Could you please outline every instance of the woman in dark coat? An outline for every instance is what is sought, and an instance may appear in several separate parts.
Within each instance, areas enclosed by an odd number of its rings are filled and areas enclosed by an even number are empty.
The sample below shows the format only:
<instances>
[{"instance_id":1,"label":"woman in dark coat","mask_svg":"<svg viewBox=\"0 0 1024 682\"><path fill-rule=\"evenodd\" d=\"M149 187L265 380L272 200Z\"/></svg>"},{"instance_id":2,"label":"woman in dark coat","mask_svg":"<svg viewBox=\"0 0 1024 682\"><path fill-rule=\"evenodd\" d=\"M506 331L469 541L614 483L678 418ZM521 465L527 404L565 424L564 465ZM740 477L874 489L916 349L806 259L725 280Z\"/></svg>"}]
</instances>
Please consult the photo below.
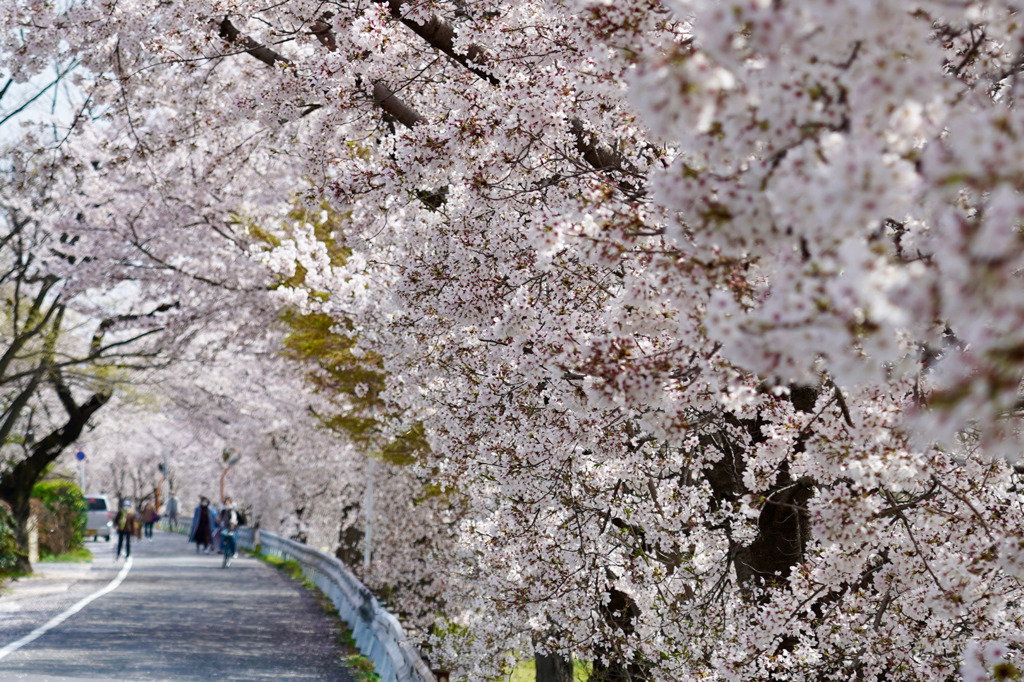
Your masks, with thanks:
<instances>
[{"instance_id":1,"label":"woman in dark coat","mask_svg":"<svg viewBox=\"0 0 1024 682\"><path fill-rule=\"evenodd\" d=\"M189 542L196 542L196 552L199 553L201 545L205 553L209 553L212 536L212 531L215 524L215 517L207 498L202 497L200 505L195 508L192 525L189 538Z\"/></svg>"}]
</instances>

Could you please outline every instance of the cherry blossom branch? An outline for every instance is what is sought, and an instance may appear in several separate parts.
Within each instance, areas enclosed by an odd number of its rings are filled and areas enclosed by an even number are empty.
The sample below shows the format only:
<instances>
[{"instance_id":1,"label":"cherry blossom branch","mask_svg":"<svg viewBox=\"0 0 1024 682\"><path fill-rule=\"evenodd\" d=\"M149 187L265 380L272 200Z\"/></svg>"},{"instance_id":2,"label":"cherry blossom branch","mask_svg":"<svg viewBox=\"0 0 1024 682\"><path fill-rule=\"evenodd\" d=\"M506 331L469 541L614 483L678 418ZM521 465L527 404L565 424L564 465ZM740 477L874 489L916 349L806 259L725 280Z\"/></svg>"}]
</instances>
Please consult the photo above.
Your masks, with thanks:
<instances>
[{"instance_id":1,"label":"cherry blossom branch","mask_svg":"<svg viewBox=\"0 0 1024 682\"><path fill-rule=\"evenodd\" d=\"M965 505L973 514L990 540L995 541L995 538L984 517L971 501L942 482L938 477L932 474L933 487L940 487Z\"/></svg>"},{"instance_id":2,"label":"cherry blossom branch","mask_svg":"<svg viewBox=\"0 0 1024 682\"><path fill-rule=\"evenodd\" d=\"M881 510L874 515L873 518L880 519L890 516L900 514L904 510L912 508L929 499L935 496L938 490L939 486L933 479L933 484L931 488L920 495L906 502ZM886 494L891 498L893 496Z\"/></svg>"},{"instance_id":3,"label":"cherry blossom branch","mask_svg":"<svg viewBox=\"0 0 1024 682\"><path fill-rule=\"evenodd\" d=\"M914 547L916 555L920 557L923 565L935 584L944 595L950 593L942 584L932 569L926 557L922 551L913 532L909 521L891 493L883 488L882 493L889 501L892 506L893 512L897 517L903 526Z\"/></svg>"},{"instance_id":4,"label":"cherry blossom branch","mask_svg":"<svg viewBox=\"0 0 1024 682\"><path fill-rule=\"evenodd\" d=\"M405 17L402 8L408 5L407 0L373 0L381 4L388 4L392 16L409 28L427 43L476 75L495 86L500 85L500 80L484 68L488 65L488 54L486 49L476 44L470 44L464 53L457 52L454 45L455 29L449 22L436 13L424 24ZM575 116L569 119L570 131L575 139L577 149L587 163L596 170L613 170L638 175L637 171L619 154L598 139L596 135L587 131L584 122ZM335 39L328 23L332 15L328 13L313 25L313 32L328 49L334 50ZM638 190L629 184L628 189L631 194Z\"/></svg>"},{"instance_id":5,"label":"cherry blossom branch","mask_svg":"<svg viewBox=\"0 0 1024 682\"><path fill-rule=\"evenodd\" d=\"M493 85L501 83L495 76L484 69L488 62L487 51L477 44L470 44L464 53L457 52L454 47L455 31L453 25L436 13L423 25L403 15L402 7L408 6L407 0L374 0L376 3L388 5L391 15L409 28L433 47L439 50L456 62Z\"/></svg>"},{"instance_id":6,"label":"cherry blossom branch","mask_svg":"<svg viewBox=\"0 0 1024 682\"><path fill-rule=\"evenodd\" d=\"M228 42L241 45L247 54L272 67L279 65L290 67L293 63L281 54L247 36L243 37L240 32L228 18L224 18L219 25L219 36ZM403 101L384 82L372 81L372 98L374 103L406 127L411 128L424 120L418 112ZM324 34L314 32L318 38ZM328 48L334 43L330 41Z\"/></svg>"},{"instance_id":7,"label":"cherry blossom branch","mask_svg":"<svg viewBox=\"0 0 1024 682\"><path fill-rule=\"evenodd\" d=\"M7 382L7 372L14 359L27 342L41 333L44 328L49 324L53 315L58 313L60 309L57 299L53 300L42 315L39 314L52 288L58 282L57 278L49 278L40 289L28 312L28 320L35 320L35 324L30 327L16 332L0 360L0 383ZM14 317L15 326L18 321L17 310Z\"/></svg>"}]
</instances>

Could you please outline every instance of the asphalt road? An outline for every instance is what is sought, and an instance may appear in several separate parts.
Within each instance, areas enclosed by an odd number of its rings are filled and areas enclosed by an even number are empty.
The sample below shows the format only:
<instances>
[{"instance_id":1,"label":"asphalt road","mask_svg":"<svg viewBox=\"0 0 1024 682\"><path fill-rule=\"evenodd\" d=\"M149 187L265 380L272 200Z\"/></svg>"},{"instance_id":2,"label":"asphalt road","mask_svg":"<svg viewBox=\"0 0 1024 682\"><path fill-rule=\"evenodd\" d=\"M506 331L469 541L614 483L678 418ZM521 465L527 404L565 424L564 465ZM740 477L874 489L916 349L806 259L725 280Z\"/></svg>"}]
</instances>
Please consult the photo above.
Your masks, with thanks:
<instances>
[{"instance_id":1,"label":"asphalt road","mask_svg":"<svg viewBox=\"0 0 1024 682\"><path fill-rule=\"evenodd\" d=\"M35 640L0 659L0 680L245 680L335 680L350 682L354 679L339 657L332 621L305 588L273 568L251 558L238 556L228 569L222 569L220 554L198 555L181 535L156 532L154 540L133 544L133 565L122 583ZM125 563L113 561L113 543L88 543L96 558L92 565L38 565L43 575L15 582L12 592L0 595L0 651L86 597L108 586Z\"/></svg>"}]
</instances>

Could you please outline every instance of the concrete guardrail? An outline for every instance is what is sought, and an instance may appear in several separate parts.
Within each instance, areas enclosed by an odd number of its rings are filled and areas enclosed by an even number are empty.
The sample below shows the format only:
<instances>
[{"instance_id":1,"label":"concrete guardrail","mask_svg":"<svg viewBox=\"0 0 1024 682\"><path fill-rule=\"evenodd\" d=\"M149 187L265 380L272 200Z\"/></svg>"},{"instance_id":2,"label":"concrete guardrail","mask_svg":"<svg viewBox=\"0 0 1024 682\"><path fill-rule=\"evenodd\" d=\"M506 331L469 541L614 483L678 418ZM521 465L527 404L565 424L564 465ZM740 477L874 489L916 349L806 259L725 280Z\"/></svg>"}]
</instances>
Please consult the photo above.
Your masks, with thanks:
<instances>
[{"instance_id":1,"label":"concrete guardrail","mask_svg":"<svg viewBox=\"0 0 1024 682\"><path fill-rule=\"evenodd\" d=\"M383 609L375 597L339 559L292 540L266 532L244 527L238 530L237 540L240 547L251 550L259 544L263 554L297 561L302 567L305 577L327 596L350 627L359 650L372 661L382 682L436 682L434 675L409 642L401 625L395 616Z\"/></svg>"}]
</instances>

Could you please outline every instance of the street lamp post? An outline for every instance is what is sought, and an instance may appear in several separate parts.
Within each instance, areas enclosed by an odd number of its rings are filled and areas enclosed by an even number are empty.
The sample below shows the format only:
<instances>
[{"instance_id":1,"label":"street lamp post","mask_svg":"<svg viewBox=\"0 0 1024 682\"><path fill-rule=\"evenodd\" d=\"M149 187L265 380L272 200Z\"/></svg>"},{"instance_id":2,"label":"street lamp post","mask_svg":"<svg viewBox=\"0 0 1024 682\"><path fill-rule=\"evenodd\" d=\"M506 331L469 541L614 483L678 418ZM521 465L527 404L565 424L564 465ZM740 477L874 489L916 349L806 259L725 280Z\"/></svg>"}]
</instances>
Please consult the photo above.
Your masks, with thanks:
<instances>
[{"instance_id":1,"label":"street lamp post","mask_svg":"<svg viewBox=\"0 0 1024 682\"><path fill-rule=\"evenodd\" d=\"M227 472L239 461L241 454L233 448L227 448L222 452L223 469L220 478L220 500L222 505L225 501L224 483Z\"/></svg>"}]
</instances>

